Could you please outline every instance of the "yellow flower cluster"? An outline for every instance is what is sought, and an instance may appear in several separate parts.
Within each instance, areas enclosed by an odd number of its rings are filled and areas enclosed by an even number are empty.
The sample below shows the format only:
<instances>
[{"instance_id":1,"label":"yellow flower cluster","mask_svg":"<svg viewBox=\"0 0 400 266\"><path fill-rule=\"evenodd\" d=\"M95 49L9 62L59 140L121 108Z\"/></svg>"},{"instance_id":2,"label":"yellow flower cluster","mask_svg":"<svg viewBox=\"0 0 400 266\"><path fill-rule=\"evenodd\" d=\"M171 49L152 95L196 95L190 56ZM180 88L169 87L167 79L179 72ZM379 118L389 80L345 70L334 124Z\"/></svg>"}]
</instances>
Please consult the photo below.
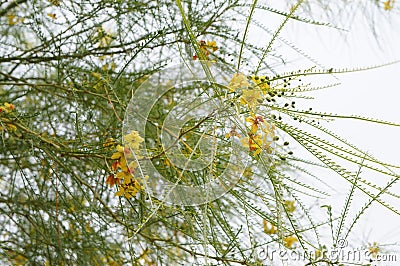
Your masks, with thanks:
<instances>
[{"instance_id":1,"label":"yellow flower cluster","mask_svg":"<svg viewBox=\"0 0 400 266\"><path fill-rule=\"evenodd\" d=\"M371 245L370 245L368 249L371 255L375 258L377 257L380 250L379 246L377 242L375 242Z\"/></svg>"},{"instance_id":2,"label":"yellow flower cluster","mask_svg":"<svg viewBox=\"0 0 400 266\"><path fill-rule=\"evenodd\" d=\"M107 177L106 183L112 187L116 184L118 187L118 191L114 194L117 196L123 196L129 199L135 196L142 187L139 182L134 176L135 171L138 166L137 162L133 158L132 150L134 153L135 151L136 159L141 159L141 157L137 155L139 151L141 144L144 140L137 131L132 131L132 132L124 136L125 146L117 145L115 153L111 157L111 159L116 160L112 165L112 169L114 173ZM113 143L113 140L108 139L104 145L107 147L109 143ZM128 159L132 159L128 165Z\"/></svg>"},{"instance_id":3,"label":"yellow flower cluster","mask_svg":"<svg viewBox=\"0 0 400 266\"><path fill-rule=\"evenodd\" d=\"M267 234L277 234L278 232L278 228L267 220L263 220L263 222L264 232ZM288 248L292 248L295 243L299 241L298 240L297 237L293 236L287 236L282 239L283 240L283 244Z\"/></svg>"},{"instance_id":4,"label":"yellow flower cluster","mask_svg":"<svg viewBox=\"0 0 400 266\"><path fill-rule=\"evenodd\" d=\"M299 241L298 240L295 236L288 236L283 238L283 242L285 246L285 247L290 248L292 248L295 243Z\"/></svg>"},{"instance_id":5,"label":"yellow flower cluster","mask_svg":"<svg viewBox=\"0 0 400 266\"><path fill-rule=\"evenodd\" d=\"M266 220L263 220L263 224L264 232L267 234L278 234L278 229L275 225L270 222ZM287 248L292 248L297 241L298 243L298 238L292 235L291 235L289 236L283 237L282 241L283 241L284 246ZM286 200L282 202L286 210L291 213L295 211L295 201L293 200Z\"/></svg>"},{"instance_id":6,"label":"yellow flower cluster","mask_svg":"<svg viewBox=\"0 0 400 266\"><path fill-rule=\"evenodd\" d=\"M1 120L0 127L0 131L6 130L14 132L18 129L17 128L14 124L11 123L10 119L6 118L2 118ZM0 105L0 115L4 113L4 114L8 114L12 112L15 108L16 107L12 104L6 102L2 105Z\"/></svg>"},{"instance_id":7,"label":"yellow flower cluster","mask_svg":"<svg viewBox=\"0 0 400 266\"><path fill-rule=\"evenodd\" d=\"M394 0L388 0L384 2L384 10L389 10L393 9L394 5Z\"/></svg>"},{"instance_id":8,"label":"yellow flower cluster","mask_svg":"<svg viewBox=\"0 0 400 266\"><path fill-rule=\"evenodd\" d=\"M246 122L250 124L250 129L247 137L240 139L243 146L254 152L254 155L258 155L264 150L269 154L271 154L273 150L271 145L275 137L275 125L267 123L262 116L255 114L256 107L263 101L263 97L262 93L270 89L269 84L267 81L267 77L257 77L255 76L247 77L241 73L235 73L231 79L227 87L232 92L236 92L241 89L242 94L239 99L239 103L245 106L250 110L251 116L246 118ZM241 137L239 133L236 132L235 126L230 132L225 135L226 139L234 136ZM251 78L255 86L251 87L249 80Z\"/></svg>"},{"instance_id":9,"label":"yellow flower cluster","mask_svg":"<svg viewBox=\"0 0 400 266\"><path fill-rule=\"evenodd\" d=\"M250 85L250 83L248 81L246 76L241 73L235 73L229 83L228 87L231 92L234 92L239 89L247 89Z\"/></svg>"},{"instance_id":10,"label":"yellow flower cluster","mask_svg":"<svg viewBox=\"0 0 400 266\"><path fill-rule=\"evenodd\" d=\"M61 0L47 0L52 4L58 6L60 6L61 2Z\"/></svg>"},{"instance_id":11,"label":"yellow flower cluster","mask_svg":"<svg viewBox=\"0 0 400 266\"><path fill-rule=\"evenodd\" d=\"M216 41L206 41L202 40L198 43L201 51L206 58L204 59L208 59L208 57L212 54L210 53L214 52L218 50L217 44L216 46ZM199 59L199 57L198 55L194 55L193 58L193 60Z\"/></svg>"},{"instance_id":12,"label":"yellow flower cluster","mask_svg":"<svg viewBox=\"0 0 400 266\"><path fill-rule=\"evenodd\" d=\"M264 233L265 232L267 234L274 234L278 232L277 227L275 226L271 223L265 220L263 220Z\"/></svg>"},{"instance_id":13,"label":"yellow flower cluster","mask_svg":"<svg viewBox=\"0 0 400 266\"><path fill-rule=\"evenodd\" d=\"M47 13L47 16L54 20L58 19L57 18L57 15L54 13Z\"/></svg>"},{"instance_id":14,"label":"yellow flower cluster","mask_svg":"<svg viewBox=\"0 0 400 266\"><path fill-rule=\"evenodd\" d=\"M23 23L24 22L24 18L23 17L19 17L12 13L8 15L7 16L7 20L9 25L15 25L19 23Z\"/></svg>"},{"instance_id":15,"label":"yellow flower cluster","mask_svg":"<svg viewBox=\"0 0 400 266\"><path fill-rule=\"evenodd\" d=\"M15 109L15 106L12 104L6 102L2 105L0 105L0 113L4 112L3 111L7 114L11 112Z\"/></svg>"},{"instance_id":16,"label":"yellow flower cluster","mask_svg":"<svg viewBox=\"0 0 400 266\"><path fill-rule=\"evenodd\" d=\"M263 98L261 94L260 90L256 89L251 89L247 90L245 89L242 91L243 93L240 99L240 103L244 105L246 105L246 103L251 110L262 102Z\"/></svg>"},{"instance_id":17,"label":"yellow flower cluster","mask_svg":"<svg viewBox=\"0 0 400 266\"><path fill-rule=\"evenodd\" d=\"M111 44L114 38L114 34L102 27L98 27L97 30L97 35L94 39L98 41L98 47L102 48L109 47Z\"/></svg>"},{"instance_id":18,"label":"yellow flower cluster","mask_svg":"<svg viewBox=\"0 0 400 266\"><path fill-rule=\"evenodd\" d=\"M248 133L248 137L241 139L242 145L250 149L250 151L254 151L254 155L259 155L263 150L270 154L273 152L271 145L275 137L275 124L270 124L265 121L262 116L258 116L252 113L251 116L246 118L246 122L250 123L250 130Z\"/></svg>"},{"instance_id":19,"label":"yellow flower cluster","mask_svg":"<svg viewBox=\"0 0 400 266\"><path fill-rule=\"evenodd\" d=\"M263 100L262 94L266 94L270 89L270 83L267 77L265 76L260 77L256 76L252 76L250 77L254 85L255 86L251 86L250 82L249 82L247 77L241 73L235 73L229 83L228 87L231 92L234 92L240 89L242 90L242 94L240 98L240 103L248 106L252 110L260 104Z\"/></svg>"},{"instance_id":20,"label":"yellow flower cluster","mask_svg":"<svg viewBox=\"0 0 400 266\"><path fill-rule=\"evenodd\" d=\"M290 213L293 213L294 212L296 207L295 206L295 201L293 200L285 200L283 204L284 204L285 209Z\"/></svg>"}]
</instances>

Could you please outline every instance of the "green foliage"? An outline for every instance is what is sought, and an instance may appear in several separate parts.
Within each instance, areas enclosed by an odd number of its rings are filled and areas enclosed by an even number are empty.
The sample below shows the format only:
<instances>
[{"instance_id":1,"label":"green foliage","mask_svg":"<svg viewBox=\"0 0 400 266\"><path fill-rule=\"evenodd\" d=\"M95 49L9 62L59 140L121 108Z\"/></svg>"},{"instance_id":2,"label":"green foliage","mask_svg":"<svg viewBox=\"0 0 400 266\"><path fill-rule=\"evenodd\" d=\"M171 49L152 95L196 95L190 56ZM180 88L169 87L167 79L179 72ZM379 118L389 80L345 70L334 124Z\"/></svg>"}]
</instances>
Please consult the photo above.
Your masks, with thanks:
<instances>
[{"instance_id":1,"label":"green foliage","mask_svg":"<svg viewBox=\"0 0 400 266\"><path fill-rule=\"evenodd\" d=\"M298 1L284 5L233 0L179 1L29 1L21 0L0 4L0 131L1 135L0 164L0 264L31 265L259 265L276 262L261 260L259 250L267 246L277 250L300 250L307 252L306 263L317 266L320 261L334 266L340 262L325 257L309 255L349 238L356 225L374 202L400 216L400 209L386 199L398 201L400 196L392 189L399 178L397 166L379 160L328 129L325 122L337 119L351 119L396 127L400 124L351 114L333 114L298 107L297 101L312 100L312 92L336 86L338 81L318 84L314 78L321 75L328 81L335 75L372 69L376 66L339 69L322 66L295 45L285 39L281 32L292 22L307 26L327 27L344 32L345 25L336 25L327 7L323 13L328 22L313 18L312 6L329 7L324 1ZM150 76L177 62L200 63L209 82L205 90L197 89L199 84L182 84L162 95L147 117L146 134L140 144L148 148L149 158L161 175L178 184L193 186L206 184L211 176L217 180L229 163L230 141L243 145L252 163L242 170L239 182L221 198L198 206L183 206L168 204L151 195L144 184L130 197L118 197L114 194L122 188L112 183L125 180L117 176L127 171L119 164L127 154L124 150L122 124L132 96ZM196 146L201 139L212 135L207 129L216 128L217 153L209 168L194 172L183 170L168 159L168 147L163 146L160 134L164 120L181 101L209 96L220 101L225 115L222 119L212 112L207 116L188 121L181 130L176 132L179 148L187 158L201 158L201 153ZM327 183L314 172L323 169L348 181L349 191L340 216L326 204L327 216L318 216L321 206L313 206L309 201L323 199L331 194L317 185ZM277 71L292 60L280 52L280 45L285 45L306 58L315 66L285 73ZM256 14L274 16L280 20L276 28L265 27L266 22L257 20ZM384 182L375 183L362 176L362 168L389 179ZM367 196L367 203L355 211L352 204L357 191ZM265 35L263 48L252 42L252 34L258 27ZM141 157L137 156L139 164L133 176L138 180L151 179L140 167ZM225 84L215 84L216 69L226 77ZM304 148L313 159L296 155L295 148ZM372 10L383 10L382 4L366 1ZM162 77L173 86L180 81ZM235 85L235 77L248 85ZM375 67L385 67L395 61Z\"/></svg>"}]
</instances>

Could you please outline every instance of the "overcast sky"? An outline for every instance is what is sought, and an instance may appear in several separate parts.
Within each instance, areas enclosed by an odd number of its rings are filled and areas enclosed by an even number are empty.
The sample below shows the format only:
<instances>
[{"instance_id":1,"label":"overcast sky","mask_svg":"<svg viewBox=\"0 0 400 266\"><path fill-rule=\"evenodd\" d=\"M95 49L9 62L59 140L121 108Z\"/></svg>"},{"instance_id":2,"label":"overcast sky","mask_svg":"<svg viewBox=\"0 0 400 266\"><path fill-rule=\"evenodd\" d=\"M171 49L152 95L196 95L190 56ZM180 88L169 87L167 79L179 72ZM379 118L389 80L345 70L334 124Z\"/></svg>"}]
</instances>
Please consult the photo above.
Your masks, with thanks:
<instances>
[{"instance_id":1,"label":"overcast sky","mask_svg":"<svg viewBox=\"0 0 400 266\"><path fill-rule=\"evenodd\" d=\"M303 23L290 23L281 36L288 40L328 69L332 68L352 68L372 66L386 63L400 59L400 17L397 10L391 10L393 14L389 20L386 13L379 11L374 18L378 36L372 35L371 18L360 12L353 12L354 17L338 22L342 25L347 25L348 33L325 27L309 26ZM311 105L314 110L326 111L343 114L354 114L382 119L400 123L400 63L368 71L337 75L341 85L311 94L316 97ZM379 159L393 164L400 165L400 127L393 127L350 120L344 120L330 123L328 127L351 142ZM397 251L399 251L400 239L400 217L378 204L374 204L357 226L352 236L354 240L353 245L357 247L376 241L382 244L393 244L397 242ZM335 207L337 212L341 211L345 197L348 193L349 184L331 172L326 178L336 191L332 191L332 197L319 203L322 204L328 203ZM255 17L265 25L269 25L272 30L283 18L278 19L263 14ZM298 57L294 64L301 69L311 65L311 61ZM379 175L371 175L368 179L379 184L383 184L390 179ZM367 197L360 192L353 203L360 208L366 201ZM396 209L400 210L399 198L391 202ZM400 196L400 184L390 190ZM262 37L252 37L261 43L269 40ZM322 79L336 81L329 77L322 77ZM320 175L325 175L329 172L321 171ZM389 253L393 246L386 248ZM290 64L286 69L293 70ZM396 258L400 260L400 252ZM352 210L356 212L357 208Z\"/></svg>"}]
</instances>

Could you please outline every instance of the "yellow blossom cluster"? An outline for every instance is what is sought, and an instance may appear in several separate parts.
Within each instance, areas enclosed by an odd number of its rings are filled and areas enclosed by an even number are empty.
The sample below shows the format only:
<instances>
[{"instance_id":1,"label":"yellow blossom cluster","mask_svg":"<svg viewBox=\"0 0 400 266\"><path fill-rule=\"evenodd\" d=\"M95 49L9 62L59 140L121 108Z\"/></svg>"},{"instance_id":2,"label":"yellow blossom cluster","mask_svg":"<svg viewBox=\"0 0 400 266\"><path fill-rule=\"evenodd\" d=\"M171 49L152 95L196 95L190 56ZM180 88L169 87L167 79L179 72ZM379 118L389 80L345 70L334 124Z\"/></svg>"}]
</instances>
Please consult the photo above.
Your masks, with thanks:
<instances>
[{"instance_id":1,"label":"yellow blossom cluster","mask_svg":"<svg viewBox=\"0 0 400 266\"><path fill-rule=\"evenodd\" d=\"M263 224L264 232L267 234L276 234L278 233L278 229L275 225L270 222L266 220L263 220ZM282 239L284 245L288 248L292 248L294 244L298 241L297 237L293 236L287 236ZM287 211L291 213L295 211L295 209L294 200L285 200L283 203L284 206Z\"/></svg>"},{"instance_id":2,"label":"yellow blossom cluster","mask_svg":"<svg viewBox=\"0 0 400 266\"><path fill-rule=\"evenodd\" d=\"M235 126L224 136L227 138L236 137L240 138L242 146L247 148L252 152L254 156L258 155L263 151L270 155L273 151L273 142L279 139L275 134L276 131L275 124L266 122L266 117L255 113L260 110L259 105L263 103L265 93L272 94L269 77L265 76L257 76L253 75L248 77L241 73L235 73L232 77L227 87L230 92L238 93L240 95L238 103L242 106L244 110L250 113L250 115L244 119L247 126L247 136L245 137L238 133ZM270 235L274 234L278 234L279 231L276 225L267 220L263 220L263 228L265 233ZM292 248L298 240L296 236L288 235L281 239L285 248ZM293 213L296 209L294 200L284 200L282 203L287 213Z\"/></svg>"},{"instance_id":3,"label":"yellow blossom cluster","mask_svg":"<svg viewBox=\"0 0 400 266\"><path fill-rule=\"evenodd\" d=\"M393 9L394 5L394 0L388 0L384 2L384 10L388 10L386 11Z\"/></svg>"},{"instance_id":4,"label":"yellow blossom cluster","mask_svg":"<svg viewBox=\"0 0 400 266\"><path fill-rule=\"evenodd\" d=\"M12 104L6 102L2 105L0 105L0 113L5 112L7 114L11 112L15 109L15 106Z\"/></svg>"},{"instance_id":5,"label":"yellow blossom cluster","mask_svg":"<svg viewBox=\"0 0 400 266\"><path fill-rule=\"evenodd\" d=\"M257 85L252 87L248 80L248 77L241 73L235 73L229 82L228 87L231 92L236 92L241 90L242 94L240 98L240 104L247 105L250 110L254 110L263 100L262 91L265 95L264 91L266 88L267 84L255 83ZM269 84L268 87L269 90Z\"/></svg>"},{"instance_id":6,"label":"yellow blossom cluster","mask_svg":"<svg viewBox=\"0 0 400 266\"><path fill-rule=\"evenodd\" d=\"M204 59L208 59L212 52L214 52L218 50L218 48L216 42L217 41L207 41L201 40L198 44L201 51L206 58ZM199 57L198 55L194 55L193 58L193 60L199 59Z\"/></svg>"},{"instance_id":7,"label":"yellow blossom cluster","mask_svg":"<svg viewBox=\"0 0 400 266\"><path fill-rule=\"evenodd\" d=\"M16 15L13 13L7 15L7 20L9 25L15 25L19 23L23 23L25 19L22 17L20 17Z\"/></svg>"},{"instance_id":8,"label":"yellow blossom cluster","mask_svg":"<svg viewBox=\"0 0 400 266\"><path fill-rule=\"evenodd\" d=\"M61 0L47 0L52 4L58 6L60 6L61 2Z\"/></svg>"},{"instance_id":9,"label":"yellow blossom cluster","mask_svg":"<svg viewBox=\"0 0 400 266\"><path fill-rule=\"evenodd\" d=\"M262 116L251 113L251 116L246 118L246 122L250 124L250 130L247 137L241 139L242 146L249 148L250 151L254 151L254 155L260 154L263 150L270 154L271 154L273 150L271 146L274 140L275 136L275 125L270 123L266 122Z\"/></svg>"},{"instance_id":10,"label":"yellow blossom cluster","mask_svg":"<svg viewBox=\"0 0 400 266\"><path fill-rule=\"evenodd\" d=\"M263 82L268 78L264 77L258 77L252 76L253 83L257 85L251 87L250 83L245 75L241 73L235 73L227 86L230 92L237 92L241 89L242 94L239 99L239 103L250 109L250 116L245 119L247 123L250 123L250 129L247 133L247 137L242 138L241 142L243 146L254 152L254 156L260 154L263 150L270 154L271 154L273 150L271 146L275 137L275 125L271 123L266 122L264 118L260 115L256 115L255 111L257 107L263 100L262 91L270 88L269 86L269 82ZM225 135L226 138L233 137L242 137L236 130L235 126L230 132Z\"/></svg>"},{"instance_id":11,"label":"yellow blossom cluster","mask_svg":"<svg viewBox=\"0 0 400 266\"><path fill-rule=\"evenodd\" d=\"M292 248L295 243L298 242L298 241L297 237L293 236L288 236L283 238L283 242L285 246L286 247L288 248Z\"/></svg>"},{"instance_id":12,"label":"yellow blossom cluster","mask_svg":"<svg viewBox=\"0 0 400 266\"><path fill-rule=\"evenodd\" d=\"M278 232L277 227L271 223L266 220L263 220L264 233L265 232L267 234L274 234Z\"/></svg>"},{"instance_id":13,"label":"yellow blossom cluster","mask_svg":"<svg viewBox=\"0 0 400 266\"><path fill-rule=\"evenodd\" d=\"M132 131L124 137L125 146L117 145L116 147L116 151L111 157L111 159L116 160L112 165L112 169L114 173L107 177L106 182L108 184L112 187L117 184L119 190L114 194L117 196L123 196L129 199L135 196L142 187L139 182L134 176L135 171L138 166L136 160L141 158L138 154L141 144L144 140L137 131ZM108 139L103 146L108 147L114 143L114 139ZM136 157L134 160L132 152L135 152ZM128 165L128 160L131 162Z\"/></svg>"},{"instance_id":14,"label":"yellow blossom cluster","mask_svg":"<svg viewBox=\"0 0 400 266\"><path fill-rule=\"evenodd\" d=\"M10 119L6 118L2 118L0 121L1 121L0 126L0 131L6 130L15 132L17 129L17 127L13 124L12 124ZM15 108L16 107L12 104L6 102L2 105L0 105L0 115L4 114L8 114L12 112Z\"/></svg>"},{"instance_id":15,"label":"yellow blossom cluster","mask_svg":"<svg viewBox=\"0 0 400 266\"><path fill-rule=\"evenodd\" d=\"M98 47L102 48L109 47L111 44L114 38L114 35L109 31L102 27L99 27L98 26L96 35L97 34L95 38L98 42Z\"/></svg>"},{"instance_id":16,"label":"yellow blossom cluster","mask_svg":"<svg viewBox=\"0 0 400 266\"><path fill-rule=\"evenodd\" d=\"M295 201L293 200L285 200L283 203L285 208L289 213L293 213L294 212L296 207L295 206Z\"/></svg>"},{"instance_id":17,"label":"yellow blossom cluster","mask_svg":"<svg viewBox=\"0 0 400 266\"><path fill-rule=\"evenodd\" d=\"M233 92L239 89L247 89L250 85L250 83L248 81L246 76L241 73L235 73L229 83L228 87L231 92Z\"/></svg>"},{"instance_id":18,"label":"yellow blossom cluster","mask_svg":"<svg viewBox=\"0 0 400 266\"><path fill-rule=\"evenodd\" d=\"M267 234L277 234L278 232L278 228L270 222L266 220L263 220L263 222L264 232ZM288 248L292 248L295 243L298 242L298 241L297 237L293 236L287 236L282 239L283 241L284 246Z\"/></svg>"},{"instance_id":19,"label":"yellow blossom cluster","mask_svg":"<svg viewBox=\"0 0 400 266\"><path fill-rule=\"evenodd\" d=\"M377 242L375 242L371 245L370 245L368 249L371 255L375 258L377 257L380 250L379 246Z\"/></svg>"}]
</instances>

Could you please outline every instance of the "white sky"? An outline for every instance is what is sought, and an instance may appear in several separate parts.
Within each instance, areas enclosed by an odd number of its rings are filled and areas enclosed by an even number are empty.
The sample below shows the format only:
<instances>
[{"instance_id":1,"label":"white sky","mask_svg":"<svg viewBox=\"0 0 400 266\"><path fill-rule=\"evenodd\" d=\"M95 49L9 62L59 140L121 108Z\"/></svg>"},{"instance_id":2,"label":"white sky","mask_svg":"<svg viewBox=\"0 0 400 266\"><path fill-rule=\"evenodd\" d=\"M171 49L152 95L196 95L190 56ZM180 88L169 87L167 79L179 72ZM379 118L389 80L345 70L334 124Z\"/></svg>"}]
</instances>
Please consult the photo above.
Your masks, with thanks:
<instances>
[{"instance_id":1,"label":"white sky","mask_svg":"<svg viewBox=\"0 0 400 266\"><path fill-rule=\"evenodd\" d=\"M312 26L302 23L290 23L281 36L288 40L327 68L352 68L372 66L386 63L400 59L400 18L398 10L392 10L392 15L389 19L385 17L387 13L379 11L384 15L377 14L374 18L379 35L377 40L372 34L372 29L367 23L371 17L365 16L360 12L353 17L348 25L349 32L345 33L329 28ZM310 93L317 98L310 103L314 110L325 111L342 114L354 114L386 120L400 123L400 63L372 70L354 73L337 75L342 85L321 91ZM351 142L379 159L393 164L400 165L400 140L400 127L393 127L349 120L337 121L329 124L329 128ZM400 217L378 204L374 204L372 208L363 217L353 233L353 246L358 247L375 241L382 244L393 244L397 242L397 251L400 251ZM331 174L325 176L336 189L332 197L320 204L329 204L336 208L337 215L342 209L344 200L349 190L348 183L331 172L321 172L321 175ZM257 19L274 30L283 17L276 19L263 13ZM361 207L367 198L361 192L353 201L354 205ZM311 64L305 60L295 60L298 69L304 69ZM369 178L379 184L389 178L376 175ZM257 42L264 43L269 41L269 37L256 37ZM396 209L400 210L400 204L398 199L391 202ZM400 195L400 184L390 190ZM342 25L346 25L345 20L338 17ZM397 265L384 263L378 265ZM389 252L392 247L386 247ZM359 209L352 209L353 213ZM396 259L400 259L399 252Z\"/></svg>"},{"instance_id":2,"label":"white sky","mask_svg":"<svg viewBox=\"0 0 400 266\"><path fill-rule=\"evenodd\" d=\"M379 40L382 46L378 48L378 43L371 34L371 28L364 23L365 19L359 15L354 21L347 35L347 42L343 42L343 37L333 30L328 30L317 35L317 32L307 31L308 38L298 38L304 42L306 49L325 66L328 62L332 67L356 67L369 66L389 62L400 58L400 28L394 25L400 25L400 19L393 17L390 24L386 19L377 17L375 22L383 33ZM400 98L400 63L378 69L342 75L338 75L342 85L316 93L318 97L316 102L319 108L345 114L358 114L364 116L373 117L400 123L400 106L398 102ZM361 148L371 153L380 159L400 166L400 143L399 139L400 133L400 128L348 120L333 123L336 132ZM400 217L379 205L375 204L362 221L355 231L359 236L360 241L387 243L392 243L400 240ZM339 207L347 191L339 197L335 197L335 202ZM397 186L395 191L400 195L400 186ZM394 205L399 210L400 208L398 200ZM381 178L378 174L375 178Z\"/></svg>"}]
</instances>

